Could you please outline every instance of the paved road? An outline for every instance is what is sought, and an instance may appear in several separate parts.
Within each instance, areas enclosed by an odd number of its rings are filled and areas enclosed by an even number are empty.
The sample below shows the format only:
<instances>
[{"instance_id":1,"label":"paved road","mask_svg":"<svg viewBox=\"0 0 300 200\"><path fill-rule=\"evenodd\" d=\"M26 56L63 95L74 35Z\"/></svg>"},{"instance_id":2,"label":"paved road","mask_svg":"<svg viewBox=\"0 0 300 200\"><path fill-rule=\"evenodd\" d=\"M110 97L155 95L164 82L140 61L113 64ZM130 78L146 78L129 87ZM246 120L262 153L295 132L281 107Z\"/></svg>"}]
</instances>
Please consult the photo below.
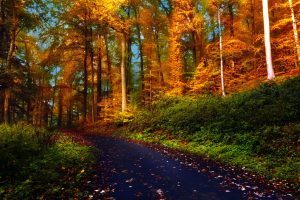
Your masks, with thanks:
<instances>
[{"instance_id":1,"label":"paved road","mask_svg":"<svg viewBox=\"0 0 300 200\"><path fill-rule=\"evenodd\" d=\"M285 182L269 181L264 177L246 170L235 167L223 165L212 161L178 151L174 151L157 145L143 145L110 137L98 136L90 136L87 138L100 152L98 159L98 167L93 177L88 183L88 189L89 199L102 199L133 200L137 199L148 200L164 199L177 200L212 200L216 199L225 200L246 199L250 200L259 199L272 199L289 200L300 199L300 190L296 191Z\"/></svg>"},{"instance_id":2,"label":"paved road","mask_svg":"<svg viewBox=\"0 0 300 200\"><path fill-rule=\"evenodd\" d=\"M122 199L126 200L141 199L174 199L178 200L199 199L226 199L230 200L239 199L245 199L241 190L224 188L218 178L211 178L208 174L184 165L178 160L141 145L112 138L106 137L92 136L90 139L100 151L100 156L98 161L100 165L100 170L101 174L96 179L97 184L93 180L93 193L90 197L96 199Z\"/></svg>"}]
</instances>

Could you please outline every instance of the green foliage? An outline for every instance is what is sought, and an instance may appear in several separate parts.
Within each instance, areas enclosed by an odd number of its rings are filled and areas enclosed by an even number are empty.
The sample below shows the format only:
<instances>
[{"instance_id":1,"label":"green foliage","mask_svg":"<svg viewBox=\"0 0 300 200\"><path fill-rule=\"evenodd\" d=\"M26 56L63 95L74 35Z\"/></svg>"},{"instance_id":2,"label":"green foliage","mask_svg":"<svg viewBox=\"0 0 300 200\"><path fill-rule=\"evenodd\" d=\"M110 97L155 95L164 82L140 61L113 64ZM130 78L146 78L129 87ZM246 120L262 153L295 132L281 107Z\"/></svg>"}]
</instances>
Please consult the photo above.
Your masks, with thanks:
<instances>
[{"instance_id":1,"label":"green foliage","mask_svg":"<svg viewBox=\"0 0 300 200\"><path fill-rule=\"evenodd\" d=\"M31 126L22 124L18 124L12 126L0 125L0 150L1 154L0 161L0 174L1 178L5 178L7 176L11 178L18 177L20 176L19 171L24 164L28 164L37 155L50 145L51 141L52 133L47 132L45 129L37 129Z\"/></svg>"},{"instance_id":2,"label":"green foliage","mask_svg":"<svg viewBox=\"0 0 300 200\"><path fill-rule=\"evenodd\" d=\"M76 196L76 190L79 186L80 181L88 174L85 171L92 166L94 159L90 147L82 146L72 141L71 137L63 136L49 132L44 129L38 129L28 125L20 124L12 126L0 125L0 150L1 156L0 161L1 165L0 178L0 197L11 199L11 198L20 199L43 198L46 194L47 198L62 196Z\"/></svg>"},{"instance_id":3,"label":"green foliage","mask_svg":"<svg viewBox=\"0 0 300 200\"><path fill-rule=\"evenodd\" d=\"M128 123L132 121L133 119L133 114L130 112L120 112L116 114L115 119L115 123L121 125L127 124Z\"/></svg>"},{"instance_id":4,"label":"green foliage","mask_svg":"<svg viewBox=\"0 0 300 200\"><path fill-rule=\"evenodd\" d=\"M266 83L254 90L233 95L225 98L210 96L203 96L195 99L189 98L173 98L164 99L154 104L151 109L141 111L129 126L131 131L137 130L140 131L144 130L144 134L138 136L144 140L158 142L174 148L177 144L170 144L168 137L157 136L149 133L164 130L172 134L171 136L188 142L189 145L182 147L192 152L198 153L234 164L247 167L250 169L277 177L296 181L300 175L299 164L300 161L299 154L296 150L297 142L300 137L300 76L287 81L280 85L273 82ZM163 142L159 139L168 140L168 142ZM171 139L171 143L174 143L174 139Z\"/></svg>"}]
</instances>

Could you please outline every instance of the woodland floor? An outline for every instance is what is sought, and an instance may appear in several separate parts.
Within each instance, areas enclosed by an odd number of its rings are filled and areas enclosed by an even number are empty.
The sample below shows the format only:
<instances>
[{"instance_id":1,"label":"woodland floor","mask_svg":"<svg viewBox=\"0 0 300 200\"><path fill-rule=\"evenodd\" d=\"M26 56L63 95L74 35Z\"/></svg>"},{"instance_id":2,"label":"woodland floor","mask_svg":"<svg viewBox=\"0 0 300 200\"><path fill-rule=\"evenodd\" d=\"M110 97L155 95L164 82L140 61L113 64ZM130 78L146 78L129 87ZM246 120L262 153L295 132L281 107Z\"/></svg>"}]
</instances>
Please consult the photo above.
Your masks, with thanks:
<instances>
[{"instance_id":1,"label":"woodland floor","mask_svg":"<svg viewBox=\"0 0 300 200\"><path fill-rule=\"evenodd\" d=\"M88 180L90 199L191 199L293 199L297 199L296 191L290 190L279 183L273 183L257 175L238 168L223 165L214 161L210 161L194 155L170 149L157 145L128 140L112 137L108 134L102 135L97 135L93 134L84 136L88 141L100 151L97 161L98 165L95 174Z\"/></svg>"}]
</instances>

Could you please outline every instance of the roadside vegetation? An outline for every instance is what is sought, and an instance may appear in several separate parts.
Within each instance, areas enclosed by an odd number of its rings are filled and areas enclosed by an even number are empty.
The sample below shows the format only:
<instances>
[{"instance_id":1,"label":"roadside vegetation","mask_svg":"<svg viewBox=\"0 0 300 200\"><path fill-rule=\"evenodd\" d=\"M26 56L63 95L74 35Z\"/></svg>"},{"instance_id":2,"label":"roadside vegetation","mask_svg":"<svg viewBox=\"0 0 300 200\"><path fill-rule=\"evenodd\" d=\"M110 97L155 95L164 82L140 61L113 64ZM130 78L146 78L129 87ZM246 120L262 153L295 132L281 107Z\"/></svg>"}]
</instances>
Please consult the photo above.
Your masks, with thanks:
<instances>
[{"instance_id":1,"label":"roadside vegetation","mask_svg":"<svg viewBox=\"0 0 300 200\"><path fill-rule=\"evenodd\" d=\"M49 132L45 129L39 128L35 128L31 126L22 124L12 125L13 126L4 125L0 125L0 199L40 199L63 198L79 198L85 195L80 189L84 188L82 182L88 174L87 173L95 161L91 147L78 144L69 136L64 136L60 133Z\"/></svg>"},{"instance_id":2,"label":"roadside vegetation","mask_svg":"<svg viewBox=\"0 0 300 200\"><path fill-rule=\"evenodd\" d=\"M155 103L147 109L139 111L134 119L129 123L128 127L118 132L125 136L134 139L158 143L169 147L183 150L194 153L230 164L246 168L246 169L257 172L271 178L277 178L291 182L299 185L300 169L299 142L300 136L300 76L281 83L270 82L263 84L256 89L246 92L235 94L224 98L212 96L204 96L196 98L189 97L171 98L162 99Z\"/></svg>"}]
</instances>

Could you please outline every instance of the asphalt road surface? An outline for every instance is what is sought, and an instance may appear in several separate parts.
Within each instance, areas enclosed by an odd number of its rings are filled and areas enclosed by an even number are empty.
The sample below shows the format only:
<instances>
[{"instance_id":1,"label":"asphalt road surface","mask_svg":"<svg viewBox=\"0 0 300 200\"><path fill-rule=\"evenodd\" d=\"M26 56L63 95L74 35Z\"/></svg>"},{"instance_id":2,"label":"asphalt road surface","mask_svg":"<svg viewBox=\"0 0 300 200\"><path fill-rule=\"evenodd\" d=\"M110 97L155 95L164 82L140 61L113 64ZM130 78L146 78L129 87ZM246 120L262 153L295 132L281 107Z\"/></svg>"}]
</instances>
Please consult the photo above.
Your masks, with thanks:
<instances>
[{"instance_id":1,"label":"asphalt road surface","mask_svg":"<svg viewBox=\"0 0 300 200\"><path fill-rule=\"evenodd\" d=\"M98 161L99 171L90 182L91 187L89 199L113 199L128 200L141 199L145 200L150 199L164 199L185 200L194 199L201 200L226 199L230 200L241 199L295 199L288 194L284 194L278 198L278 195L273 192L265 194L259 190L259 186L254 186L249 183L242 183L234 178L230 179L236 180L234 187L225 181L231 175L219 167L213 166L211 167L204 163L206 167L201 170L201 167L195 167L193 163L185 163L182 159L175 156L170 156L165 153L143 145L114 138L98 136L90 136L89 139L100 151Z\"/></svg>"}]
</instances>

